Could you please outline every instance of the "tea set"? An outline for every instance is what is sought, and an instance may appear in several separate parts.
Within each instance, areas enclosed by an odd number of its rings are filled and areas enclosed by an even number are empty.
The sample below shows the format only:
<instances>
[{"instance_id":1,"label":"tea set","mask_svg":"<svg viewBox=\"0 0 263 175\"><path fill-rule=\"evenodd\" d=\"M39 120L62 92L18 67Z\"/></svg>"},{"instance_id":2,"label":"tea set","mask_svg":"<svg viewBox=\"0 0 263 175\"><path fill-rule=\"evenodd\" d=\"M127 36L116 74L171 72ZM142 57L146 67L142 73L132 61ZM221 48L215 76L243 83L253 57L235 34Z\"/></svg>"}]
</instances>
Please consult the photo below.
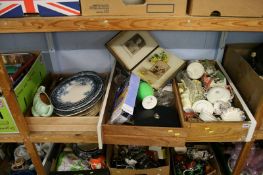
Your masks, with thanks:
<instances>
[{"instance_id":1,"label":"tea set","mask_svg":"<svg viewBox=\"0 0 263 175\"><path fill-rule=\"evenodd\" d=\"M241 109L232 106L232 101L234 97L234 94L231 88L227 83L226 79L224 75L221 71L216 68L216 62L211 60L204 60L198 61L190 62L185 70L179 72L176 77L178 83L179 91L181 98L183 109L186 115L186 120L191 120L194 116L198 115L199 119L206 122L211 121L245 121L246 117ZM193 116L188 116L191 114Z\"/></svg>"}]
</instances>

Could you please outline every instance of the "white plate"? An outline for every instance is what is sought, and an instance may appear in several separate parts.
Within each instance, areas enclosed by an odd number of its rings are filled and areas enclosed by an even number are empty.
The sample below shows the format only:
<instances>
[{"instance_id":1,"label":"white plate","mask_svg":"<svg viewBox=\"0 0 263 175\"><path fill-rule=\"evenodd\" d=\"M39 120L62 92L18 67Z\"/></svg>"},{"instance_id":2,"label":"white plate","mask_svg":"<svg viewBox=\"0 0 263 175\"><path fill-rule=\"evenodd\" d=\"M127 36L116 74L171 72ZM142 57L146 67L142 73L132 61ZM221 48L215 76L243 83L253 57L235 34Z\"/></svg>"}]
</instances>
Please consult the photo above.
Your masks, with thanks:
<instances>
[{"instance_id":1,"label":"white plate","mask_svg":"<svg viewBox=\"0 0 263 175\"><path fill-rule=\"evenodd\" d=\"M213 106L209 101L205 100L199 100L197 101L193 104L192 109L195 110L193 111L198 113L205 112L209 114L213 114L213 110L214 110Z\"/></svg>"},{"instance_id":2,"label":"white plate","mask_svg":"<svg viewBox=\"0 0 263 175\"><path fill-rule=\"evenodd\" d=\"M223 87L214 87L210 89L207 94L207 98L209 102L214 103L217 101L229 102L230 101L232 97L231 98L231 94L229 90Z\"/></svg>"}]
</instances>

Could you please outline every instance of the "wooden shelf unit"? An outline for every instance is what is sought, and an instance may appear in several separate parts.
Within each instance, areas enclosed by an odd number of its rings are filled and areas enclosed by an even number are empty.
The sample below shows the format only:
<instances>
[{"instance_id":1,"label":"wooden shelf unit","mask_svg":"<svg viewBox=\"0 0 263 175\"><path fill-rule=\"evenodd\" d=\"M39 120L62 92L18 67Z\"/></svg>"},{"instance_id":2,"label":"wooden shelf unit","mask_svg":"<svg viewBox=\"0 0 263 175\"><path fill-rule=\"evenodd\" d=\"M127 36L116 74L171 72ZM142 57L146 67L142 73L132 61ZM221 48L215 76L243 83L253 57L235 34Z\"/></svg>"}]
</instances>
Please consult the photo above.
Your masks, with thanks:
<instances>
[{"instance_id":1,"label":"wooden shelf unit","mask_svg":"<svg viewBox=\"0 0 263 175\"><path fill-rule=\"evenodd\" d=\"M263 18L251 18L217 17L193 17L189 16L175 17L127 17L123 16L119 17L88 17L80 16L78 17L28 17L16 19L0 19L0 33L15 33L38 32L55 32L78 31L94 31L117 30L172 30L195 31L240 31L263 32Z\"/></svg>"},{"instance_id":2,"label":"wooden shelf unit","mask_svg":"<svg viewBox=\"0 0 263 175\"><path fill-rule=\"evenodd\" d=\"M21 143L23 142L23 138L18 132L17 134L15 133L13 134L0 134L0 143L14 143L16 142Z\"/></svg>"},{"instance_id":3,"label":"wooden shelf unit","mask_svg":"<svg viewBox=\"0 0 263 175\"><path fill-rule=\"evenodd\" d=\"M8 19L0 19L0 33L13 33L46 32L63 32L86 31L143 30L158 30L203 31L235 31L258 32L263 32L263 18L243 18L221 17L193 17L189 16L173 17L86 17L81 16L77 17L31 17ZM27 148L38 173L39 175L46 174L37 153L33 143L40 142L53 142L57 143L62 142L66 143L77 142L75 143L84 142L97 142L97 132L75 131L61 131L57 132L43 131L34 131L33 127L30 130L30 122L24 118L19 109L10 85L6 71L4 71L2 62L0 60L0 85L11 107L11 111L18 126L21 134L6 134L0 135L0 142L24 142ZM109 129L109 126L103 124L102 129L106 132L104 136L104 142L109 144L118 143L123 144L128 143L130 139L140 138L135 143L148 144L155 144L160 141L159 145L174 146L173 142L178 141L178 145L191 141L198 141L198 139L181 139L186 137L187 129L183 133L180 127L178 131L173 128L162 130L160 132L151 127L139 127L133 126L133 131L136 131L136 137L132 137L132 133L127 133L128 131L123 135L116 133L116 130L125 128L127 126L113 126L115 130ZM243 157L238 163L233 174L236 175L241 171L243 161L245 161ZM263 139L263 133L258 131L255 138L259 139ZM249 146L247 146L244 151L244 156L247 154ZM157 132L159 133L157 137L148 137L152 135ZM218 138L219 143L223 141L223 138ZM173 133L173 137L167 137L167 135Z\"/></svg>"}]
</instances>

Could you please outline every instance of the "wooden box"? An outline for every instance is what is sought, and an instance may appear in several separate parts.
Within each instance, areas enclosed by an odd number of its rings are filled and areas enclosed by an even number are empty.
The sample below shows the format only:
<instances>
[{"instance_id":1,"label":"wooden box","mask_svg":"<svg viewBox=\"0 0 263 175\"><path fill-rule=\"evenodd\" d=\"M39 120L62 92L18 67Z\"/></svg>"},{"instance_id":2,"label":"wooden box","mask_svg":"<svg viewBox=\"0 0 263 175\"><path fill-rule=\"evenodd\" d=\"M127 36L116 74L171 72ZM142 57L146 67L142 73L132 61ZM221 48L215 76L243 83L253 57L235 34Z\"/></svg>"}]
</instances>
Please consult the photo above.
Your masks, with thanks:
<instances>
[{"instance_id":1,"label":"wooden box","mask_svg":"<svg viewBox=\"0 0 263 175\"><path fill-rule=\"evenodd\" d=\"M104 95L101 100L101 104L99 106L99 114L90 116L85 114L81 115L66 117L60 117L54 115L50 117L32 117L30 112L27 114L25 118L30 131L31 131L31 138L34 142L43 141L43 137L47 141L58 143L62 143L83 142L83 141L91 143L99 143L100 148L102 148L101 133L101 122L104 115L105 108L109 93L109 91L115 68L115 61L113 61L111 65L111 72L106 72L103 76L105 81L104 86L105 84L105 90Z\"/></svg>"},{"instance_id":2,"label":"wooden box","mask_svg":"<svg viewBox=\"0 0 263 175\"><path fill-rule=\"evenodd\" d=\"M60 154L63 150L64 146L64 144L55 144L53 149L52 150L50 155L47 159L48 163L49 162L48 166L45 166L46 172L47 174L52 175L109 175L109 171L108 168L104 169L93 170L89 170L73 171L57 171L56 168L58 159Z\"/></svg>"},{"instance_id":3,"label":"wooden box","mask_svg":"<svg viewBox=\"0 0 263 175\"><path fill-rule=\"evenodd\" d=\"M225 16L246 17L262 17L263 15L263 5L262 0L255 0L251 1L243 0L230 0L232 1L226 0L190 0L189 2L188 9L188 13L193 16Z\"/></svg>"},{"instance_id":4,"label":"wooden box","mask_svg":"<svg viewBox=\"0 0 263 175\"><path fill-rule=\"evenodd\" d=\"M187 0L134 0L131 2L132 0L81 0L81 5L82 15L85 16L141 16L161 16L159 15L166 16L183 16L186 14L186 10Z\"/></svg>"},{"instance_id":5,"label":"wooden box","mask_svg":"<svg viewBox=\"0 0 263 175\"><path fill-rule=\"evenodd\" d=\"M107 148L107 153L106 158L107 166L109 167L110 173L112 175L141 175L139 174L146 175L169 175L170 173L170 153L168 149L166 151L167 157L165 160L166 165L157 168L143 169L125 169L113 168L110 166L110 162L112 157L112 151L113 147L112 145L108 145Z\"/></svg>"},{"instance_id":6,"label":"wooden box","mask_svg":"<svg viewBox=\"0 0 263 175\"><path fill-rule=\"evenodd\" d=\"M209 175L222 175L222 174L219 163L216 157L216 155L211 145L209 144L204 144L202 143L198 144L189 144L191 145L190 147L198 149L210 151L208 152L214 156L213 158L209 160L209 162L214 169L215 167L215 171L209 173ZM171 159L171 163L172 170L174 175L176 175L176 170L174 165L176 160L175 159L175 155L177 154L175 150L173 149L171 149L171 156L170 154Z\"/></svg>"},{"instance_id":7,"label":"wooden box","mask_svg":"<svg viewBox=\"0 0 263 175\"><path fill-rule=\"evenodd\" d=\"M246 141L251 141L255 128L256 122L245 103L229 77L222 66L218 61L217 63L218 68L225 76L228 82L232 88L235 95L233 100L234 106L238 107L243 110L246 116L246 120L241 122L227 122L223 121L213 122L194 122L186 121L184 114L181 98L179 92L178 86L176 81L173 82L174 87L174 91L176 99L176 106L179 113L180 119L183 127L187 130L188 136L186 141L191 142L223 142Z\"/></svg>"},{"instance_id":8,"label":"wooden box","mask_svg":"<svg viewBox=\"0 0 263 175\"><path fill-rule=\"evenodd\" d=\"M108 99L107 98L107 103L102 123L102 127L103 143L106 144L132 145L143 145L147 146L151 145L158 146L165 146L169 147L178 146L185 146L185 141L187 134L184 128L178 127L163 127L149 126L121 125L107 124L111 116L115 94L117 89L116 84L112 82ZM116 71L115 73L114 77L116 75ZM176 113L175 116L176 118Z\"/></svg>"},{"instance_id":9,"label":"wooden box","mask_svg":"<svg viewBox=\"0 0 263 175\"><path fill-rule=\"evenodd\" d=\"M246 102L252 113L256 119L258 123L258 128L263 131L263 124L262 126L263 118L262 120L263 112L263 81L253 69L247 62L244 58L248 57L251 53L252 50L258 46L258 44L232 44L228 45L224 56L223 64L226 70L238 89L240 93Z\"/></svg>"}]
</instances>

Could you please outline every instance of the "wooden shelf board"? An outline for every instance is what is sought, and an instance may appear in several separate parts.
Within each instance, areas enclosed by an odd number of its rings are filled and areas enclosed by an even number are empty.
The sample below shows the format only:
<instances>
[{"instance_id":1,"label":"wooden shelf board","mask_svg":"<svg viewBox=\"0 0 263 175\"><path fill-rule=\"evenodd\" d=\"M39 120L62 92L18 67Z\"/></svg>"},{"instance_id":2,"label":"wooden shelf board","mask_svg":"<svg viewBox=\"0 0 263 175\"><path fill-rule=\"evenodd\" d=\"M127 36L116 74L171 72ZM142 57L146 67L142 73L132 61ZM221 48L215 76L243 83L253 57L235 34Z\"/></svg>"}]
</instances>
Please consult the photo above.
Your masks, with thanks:
<instances>
[{"instance_id":1,"label":"wooden shelf board","mask_svg":"<svg viewBox=\"0 0 263 175\"><path fill-rule=\"evenodd\" d=\"M0 33L14 33L37 32L52 32L75 31L94 31L117 30L176 30L199 31L244 31L263 32L263 18L247 18L225 17L193 17L189 16L173 17L130 17L126 16L116 17L90 17L80 16L78 17L35 17L13 18L6 18L0 19Z\"/></svg>"},{"instance_id":2,"label":"wooden shelf board","mask_svg":"<svg viewBox=\"0 0 263 175\"><path fill-rule=\"evenodd\" d=\"M95 132L31 132L29 137L32 142L45 142L62 143L96 143L98 142L97 133Z\"/></svg>"},{"instance_id":3,"label":"wooden shelf board","mask_svg":"<svg viewBox=\"0 0 263 175\"><path fill-rule=\"evenodd\" d=\"M0 143L13 142L23 142L23 139L20 134L16 133L12 134L0 134Z\"/></svg>"}]
</instances>

